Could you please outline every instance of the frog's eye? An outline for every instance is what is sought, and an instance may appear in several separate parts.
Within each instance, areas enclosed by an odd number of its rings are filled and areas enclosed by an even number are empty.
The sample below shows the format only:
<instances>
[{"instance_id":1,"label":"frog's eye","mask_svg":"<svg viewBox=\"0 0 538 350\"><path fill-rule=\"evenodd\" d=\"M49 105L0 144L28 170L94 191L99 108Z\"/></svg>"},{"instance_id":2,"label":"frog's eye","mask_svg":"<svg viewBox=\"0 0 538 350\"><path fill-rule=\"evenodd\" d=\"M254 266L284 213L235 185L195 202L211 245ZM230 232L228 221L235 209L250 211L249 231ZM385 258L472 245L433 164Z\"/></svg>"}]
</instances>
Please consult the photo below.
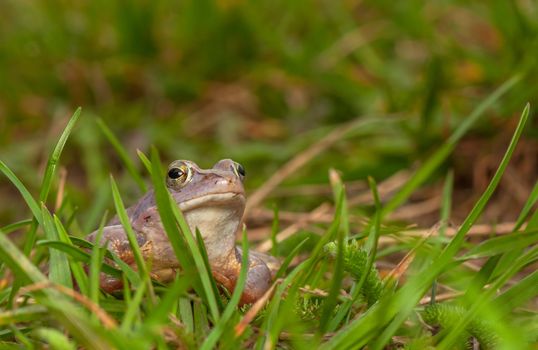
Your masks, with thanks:
<instances>
[{"instance_id":1,"label":"frog's eye","mask_svg":"<svg viewBox=\"0 0 538 350\"><path fill-rule=\"evenodd\" d=\"M191 178L191 171L189 167L185 164L181 164L180 166L174 166L168 170L168 175L167 182L169 186L181 186L187 183Z\"/></svg>"},{"instance_id":2,"label":"frog's eye","mask_svg":"<svg viewBox=\"0 0 538 350\"><path fill-rule=\"evenodd\" d=\"M244 168L241 164L237 163L234 163L233 167L232 165L232 169L236 175L242 179L246 176L246 172Z\"/></svg>"},{"instance_id":3,"label":"frog's eye","mask_svg":"<svg viewBox=\"0 0 538 350\"><path fill-rule=\"evenodd\" d=\"M176 179L179 178L184 175L184 172L179 168L171 168L168 173L168 177L172 179Z\"/></svg>"}]
</instances>

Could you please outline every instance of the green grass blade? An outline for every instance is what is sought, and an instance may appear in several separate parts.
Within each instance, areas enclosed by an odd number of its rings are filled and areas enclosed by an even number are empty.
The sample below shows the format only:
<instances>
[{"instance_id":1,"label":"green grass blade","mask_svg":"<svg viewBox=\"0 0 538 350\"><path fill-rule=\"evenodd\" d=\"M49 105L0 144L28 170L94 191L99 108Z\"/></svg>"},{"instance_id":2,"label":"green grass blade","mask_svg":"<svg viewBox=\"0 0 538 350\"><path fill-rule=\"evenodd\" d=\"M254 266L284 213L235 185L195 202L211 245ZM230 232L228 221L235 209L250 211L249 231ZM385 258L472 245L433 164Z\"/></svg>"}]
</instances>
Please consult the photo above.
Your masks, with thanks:
<instances>
[{"instance_id":1,"label":"green grass blade","mask_svg":"<svg viewBox=\"0 0 538 350\"><path fill-rule=\"evenodd\" d=\"M138 186L143 193L147 192L147 188L145 183L136 168L132 160L129 156L127 152L120 142L113 133L103 121L101 118L97 119L97 123L101 130L115 150L121 159L127 170Z\"/></svg>"},{"instance_id":2,"label":"green grass blade","mask_svg":"<svg viewBox=\"0 0 538 350\"><path fill-rule=\"evenodd\" d=\"M44 307L40 305L31 305L7 311L0 312L0 326L4 326L17 323L24 322L28 322L36 320L42 319L48 315L48 310Z\"/></svg>"},{"instance_id":3,"label":"green grass blade","mask_svg":"<svg viewBox=\"0 0 538 350\"><path fill-rule=\"evenodd\" d=\"M368 183L373 197L376 210L372 220L373 223L367 226L370 228L367 247L370 251L364 273L357 282L354 288L354 292L350 301L347 301L341 305L337 313L331 320L327 329L333 332L346 316L349 316L352 307L359 299L361 295L361 291L366 282L372 267L374 265L377 254L377 249L380 232L381 218L381 203L375 180L369 176Z\"/></svg>"},{"instance_id":4,"label":"green grass blade","mask_svg":"<svg viewBox=\"0 0 538 350\"><path fill-rule=\"evenodd\" d=\"M152 282L148 281L143 281L146 283L141 283L136 290L133 298L129 302L127 306L127 310L122 320L121 325L121 330L124 332L128 331L132 326L137 316L140 316L140 306L142 302L145 291L146 286Z\"/></svg>"},{"instance_id":5,"label":"green grass blade","mask_svg":"<svg viewBox=\"0 0 538 350\"><path fill-rule=\"evenodd\" d=\"M67 257L63 252L53 249L49 249L49 278L52 282L57 283L72 289L73 285L72 284L71 271ZM48 240L58 240L59 238L51 215L46 207L42 205L42 214L44 226L43 227L46 236Z\"/></svg>"},{"instance_id":6,"label":"green grass blade","mask_svg":"<svg viewBox=\"0 0 538 350\"><path fill-rule=\"evenodd\" d=\"M248 270L249 262L248 258L249 254L248 249L248 238L245 230L243 230L242 249L243 254L242 258L240 274L231 298L228 303L218 322L216 324L200 348L203 350L207 350L214 349L221 335L224 331L239 302L244 289Z\"/></svg>"},{"instance_id":7,"label":"green grass blade","mask_svg":"<svg viewBox=\"0 0 538 350\"><path fill-rule=\"evenodd\" d=\"M178 311L180 319L185 326L186 331L189 333L194 333L194 319L193 310L190 299L183 297L179 297L179 309ZM178 298L174 299L175 302Z\"/></svg>"},{"instance_id":8,"label":"green grass blade","mask_svg":"<svg viewBox=\"0 0 538 350\"><path fill-rule=\"evenodd\" d=\"M197 246L203 259L205 270L210 277L212 272L204 242L201 233L197 227L195 231ZM214 296L219 296L219 291L216 282L213 278L209 278L211 285ZM221 298L217 297L216 300L219 311L223 309L223 304Z\"/></svg>"},{"instance_id":9,"label":"green grass blade","mask_svg":"<svg viewBox=\"0 0 538 350\"><path fill-rule=\"evenodd\" d=\"M478 219L499 183L510 160L528 119L530 106L527 104L523 111L513 136L507 150L504 155L498 168L489 184L484 192L460 227L457 233L438 258L434 260L430 269L420 277L424 281L433 280L451 260L456 255L464 241L466 234ZM405 311L401 310L398 317L383 333L380 340L376 342L375 348L380 348L388 342L393 333L405 318L405 316L411 312L412 306L406 306ZM417 295L422 295L421 288L417 288ZM411 290L415 285L410 283L407 287ZM415 304L418 300L415 295Z\"/></svg>"},{"instance_id":10,"label":"green grass blade","mask_svg":"<svg viewBox=\"0 0 538 350\"><path fill-rule=\"evenodd\" d=\"M118 217L126 233L140 276L142 281L145 281L148 285L148 291L150 295L154 295L148 269L144 260L134 232L131 226L129 218L126 211L117 186L112 176L110 178L112 193Z\"/></svg>"},{"instance_id":11,"label":"green grass blade","mask_svg":"<svg viewBox=\"0 0 538 350\"><path fill-rule=\"evenodd\" d=\"M193 286L200 296L206 300L208 304L210 312L215 322L219 319L219 313L215 296L212 289L210 278L204 265L203 259L192 234L176 203L174 203L163 181L164 177L161 170L160 162L157 150L153 148L151 155L151 174L155 192L156 201L163 225L178 260L187 274L200 277L193 280Z\"/></svg>"},{"instance_id":12,"label":"green grass blade","mask_svg":"<svg viewBox=\"0 0 538 350\"><path fill-rule=\"evenodd\" d=\"M143 152L139 150L137 150L137 154L142 163L148 172L151 173L152 169L152 164L151 162Z\"/></svg>"},{"instance_id":13,"label":"green grass blade","mask_svg":"<svg viewBox=\"0 0 538 350\"><path fill-rule=\"evenodd\" d=\"M493 256L499 254L511 251L516 249L521 250L538 242L538 230L533 230L533 231L518 233L513 233L508 235L492 238L474 247L458 259L464 261L470 259L476 259Z\"/></svg>"},{"instance_id":14,"label":"green grass blade","mask_svg":"<svg viewBox=\"0 0 538 350\"><path fill-rule=\"evenodd\" d=\"M337 219L340 223L340 227L337 231L337 244L336 261L334 265L334 270L332 278L332 283L327 298L325 298L321 312L319 327L318 331L320 335L325 333L330 323L331 316L337 303L337 299L340 294L342 283L344 276L344 245L347 241L348 229L347 206L344 185L339 180L334 182L334 192L337 203L341 203L340 217Z\"/></svg>"},{"instance_id":15,"label":"green grass blade","mask_svg":"<svg viewBox=\"0 0 538 350\"><path fill-rule=\"evenodd\" d=\"M51 290L44 289L41 293L33 293L37 301L47 307L52 314L67 328L76 339L89 348L96 349L105 349L109 348L101 333L98 328L91 323L78 308L68 301L61 295ZM13 272L18 280L24 281L28 281L32 283L47 282L47 278L39 270L5 235L0 234L0 259L6 263Z\"/></svg>"},{"instance_id":16,"label":"green grass blade","mask_svg":"<svg viewBox=\"0 0 538 350\"><path fill-rule=\"evenodd\" d=\"M515 231L519 230L532 210L533 206L538 202L538 181L537 181L534 186L516 222L513 230Z\"/></svg>"},{"instance_id":17,"label":"green grass blade","mask_svg":"<svg viewBox=\"0 0 538 350\"><path fill-rule=\"evenodd\" d=\"M35 219L42 225L42 218L41 211L40 207L33 197L24 185L5 163L0 160L0 171L10 180L20 193L31 211Z\"/></svg>"},{"instance_id":18,"label":"green grass blade","mask_svg":"<svg viewBox=\"0 0 538 350\"><path fill-rule=\"evenodd\" d=\"M54 249L62 252L68 255L73 259L77 261L89 264L91 260L91 255L84 251L68 243L60 241L52 240L39 240L36 245L39 247L46 247ZM115 268L111 266L106 264L102 264L101 269L108 274L119 277L121 276L121 270Z\"/></svg>"},{"instance_id":19,"label":"green grass blade","mask_svg":"<svg viewBox=\"0 0 538 350\"><path fill-rule=\"evenodd\" d=\"M522 79L520 75L515 75L499 87L481 103L476 107L468 117L464 119L443 146L436 151L420 168L396 194L388 202L384 207L381 217L384 217L391 212L408 199L409 196L441 165L453 150L458 142L470 129L486 110Z\"/></svg>"},{"instance_id":20,"label":"green grass blade","mask_svg":"<svg viewBox=\"0 0 538 350\"><path fill-rule=\"evenodd\" d=\"M304 239L299 243L293 249L286 257L275 275L275 280L284 276L285 273L290 264L295 257L300 251L302 247L309 239L308 237Z\"/></svg>"},{"instance_id":21,"label":"green grass blade","mask_svg":"<svg viewBox=\"0 0 538 350\"><path fill-rule=\"evenodd\" d=\"M25 219L27 220L23 220L15 222L11 224L9 224L1 228L0 229L4 234L8 234L12 232L27 226L31 225L33 221L33 219Z\"/></svg>"},{"instance_id":22,"label":"green grass blade","mask_svg":"<svg viewBox=\"0 0 538 350\"><path fill-rule=\"evenodd\" d=\"M80 262L74 261L73 259L69 259L69 264L77 285L80 290L82 294L88 295L89 292L88 287L88 279L83 267ZM54 214L53 217L57 233L60 240L63 243L67 246L74 248L78 250L76 247L74 247L66 231L59 218Z\"/></svg>"},{"instance_id":23,"label":"green grass blade","mask_svg":"<svg viewBox=\"0 0 538 350\"><path fill-rule=\"evenodd\" d=\"M538 260L538 247L534 247L528 251L514 262L512 266L486 290L481 293L480 298L476 298L462 319L449 331L447 335L438 346L439 349L451 349L458 336L465 328L477 315L482 316L489 316L494 320L501 320L501 315L491 302L495 293L511 278L521 269L526 265L534 261ZM504 323L498 322L493 322L492 324L498 332L506 336L503 340L508 340L514 344L510 348L519 349L524 348L522 342L525 336L520 330L518 334L509 334L514 332L515 328L510 332ZM493 318L489 315L493 313Z\"/></svg>"},{"instance_id":24,"label":"green grass blade","mask_svg":"<svg viewBox=\"0 0 538 350\"><path fill-rule=\"evenodd\" d=\"M496 298L496 305L499 305L500 308L504 308L506 313L513 309L520 306L526 302L534 298L538 295L538 270L536 270L513 285Z\"/></svg>"},{"instance_id":25,"label":"green grass blade","mask_svg":"<svg viewBox=\"0 0 538 350\"><path fill-rule=\"evenodd\" d=\"M175 279L172 285L167 288L166 292L154 309L151 310L144 323L144 326L151 330L156 329L167 321L170 311L177 302L181 295L185 294L189 286L188 278L186 275ZM190 301L188 301L189 305L190 307Z\"/></svg>"},{"instance_id":26,"label":"green grass blade","mask_svg":"<svg viewBox=\"0 0 538 350\"><path fill-rule=\"evenodd\" d=\"M218 308L218 305L214 291L212 277L206 268L202 254L190 231L189 227L177 205L172 199L170 195L168 195L174 216L187 243L198 271L203 288L205 297L207 298L208 306L215 323L220 319Z\"/></svg>"},{"instance_id":27,"label":"green grass blade","mask_svg":"<svg viewBox=\"0 0 538 350\"><path fill-rule=\"evenodd\" d=\"M508 147L508 148L503 157L500 164L488 186L463 223L455 236L451 241L439 259L442 261L448 260L455 255L463 242L466 234L479 217L492 195L498 185L511 158L528 119L530 106L528 103L523 111L517 127Z\"/></svg>"},{"instance_id":28,"label":"green grass blade","mask_svg":"<svg viewBox=\"0 0 538 350\"><path fill-rule=\"evenodd\" d=\"M77 348L66 335L59 331L55 329L51 328L40 328L35 331L36 335L49 345L51 349L58 350L74 350Z\"/></svg>"},{"instance_id":29,"label":"green grass blade","mask_svg":"<svg viewBox=\"0 0 538 350\"><path fill-rule=\"evenodd\" d=\"M304 261L294 268L276 289L273 297L267 308L266 315L260 328L262 331L257 344L257 348L263 348L263 342L266 346L269 340L277 338L276 334L278 331L275 326L281 309L280 305L282 302L284 293L290 284L302 273L311 267L311 266L308 260ZM269 339L264 338L269 336Z\"/></svg>"},{"instance_id":30,"label":"green grass blade","mask_svg":"<svg viewBox=\"0 0 538 350\"><path fill-rule=\"evenodd\" d=\"M79 106L70 119L54 149L49 157L45 171L42 183L39 197L40 201L45 203L48 197L49 192L52 185L52 180L55 174L59 159L69 136L70 135L80 116L81 110Z\"/></svg>"},{"instance_id":31,"label":"green grass blade","mask_svg":"<svg viewBox=\"0 0 538 350\"><path fill-rule=\"evenodd\" d=\"M96 244L92 245L91 253L89 269L89 296L92 301L98 305L99 305L99 299L100 277L104 255L105 248L100 246L98 242L101 242L101 240L106 219L106 215L104 215L99 226L95 240Z\"/></svg>"},{"instance_id":32,"label":"green grass blade","mask_svg":"<svg viewBox=\"0 0 538 350\"><path fill-rule=\"evenodd\" d=\"M32 283L44 282L48 280L45 275L22 254L6 235L0 233L0 260L4 262L13 272L16 278L21 281L26 281Z\"/></svg>"}]
</instances>

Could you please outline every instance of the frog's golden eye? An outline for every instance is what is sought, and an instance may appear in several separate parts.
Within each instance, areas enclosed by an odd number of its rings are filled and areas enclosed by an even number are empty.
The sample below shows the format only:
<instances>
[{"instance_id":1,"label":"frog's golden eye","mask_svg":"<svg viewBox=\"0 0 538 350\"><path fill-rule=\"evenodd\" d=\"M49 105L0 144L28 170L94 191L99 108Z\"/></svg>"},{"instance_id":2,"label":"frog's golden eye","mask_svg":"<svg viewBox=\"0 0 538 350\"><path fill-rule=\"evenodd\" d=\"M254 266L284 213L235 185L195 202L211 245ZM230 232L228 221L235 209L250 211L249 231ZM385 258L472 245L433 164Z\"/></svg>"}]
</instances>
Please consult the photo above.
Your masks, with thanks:
<instances>
[{"instance_id":1,"label":"frog's golden eye","mask_svg":"<svg viewBox=\"0 0 538 350\"><path fill-rule=\"evenodd\" d=\"M182 165L170 168L167 175L168 175L167 182L170 186L181 186L187 183L191 178L191 173L190 169L186 164L182 164Z\"/></svg>"},{"instance_id":2,"label":"frog's golden eye","mask_svg":"<svg viewBox=\"0 0 538 350\"><path fill-rule=\"evenodd\" d=\"M232 165L232 169L236 175L242 179L246 176L246 172L244 168L241 164L237 163L234 163L233 167Z\"/></svg>"}]
</instances>

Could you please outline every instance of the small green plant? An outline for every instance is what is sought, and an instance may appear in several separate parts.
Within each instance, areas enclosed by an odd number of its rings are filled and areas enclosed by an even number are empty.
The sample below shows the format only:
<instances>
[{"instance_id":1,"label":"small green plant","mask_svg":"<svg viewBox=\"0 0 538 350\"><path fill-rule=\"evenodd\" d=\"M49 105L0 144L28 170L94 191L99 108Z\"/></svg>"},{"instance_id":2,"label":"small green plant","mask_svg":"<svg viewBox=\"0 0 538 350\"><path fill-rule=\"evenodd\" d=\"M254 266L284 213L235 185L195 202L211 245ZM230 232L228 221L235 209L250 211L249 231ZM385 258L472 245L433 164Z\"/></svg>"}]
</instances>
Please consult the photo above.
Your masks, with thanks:
<instances>
[{"instance_id":1,"label":"small green plant","mask_svg":"<svg viewBox=\"0 0 538 350\"><path fill-rule=\"evenodd\" d=\"M453 328L463 320L466 310L459 306L437 303L426 307L422 314L424 321L429 325L433 327L440 327L442 331ZM482 349L495 349L498 344L498 338L489 324L477 318L473 318L465 328L465 331L460 334L456 342L458 344L462 344L464 348L467 348L470 341L470 337L473 337L477 339Z\"/></svg>"},{"instance_id":2,"label":"small green plant","mask_svg":"<svg viewBox=\"0 0 538 350\"><path fill-rule=\"evenodd\" d=\"M375 266L371 266L367 272L368 254L360 245L357 241L351 241L353 242L346 243L343 248L344 264L344 270L353 276L356 281L359 281L366 273L367 275L359 293L365 298L368 305L370 306L376 302L380 297L383 290L383 284L379 276L379 274ZM331 242L324 246L325 252L334 258L337 252L336 242Z\"/></svg>"}]
</instances>

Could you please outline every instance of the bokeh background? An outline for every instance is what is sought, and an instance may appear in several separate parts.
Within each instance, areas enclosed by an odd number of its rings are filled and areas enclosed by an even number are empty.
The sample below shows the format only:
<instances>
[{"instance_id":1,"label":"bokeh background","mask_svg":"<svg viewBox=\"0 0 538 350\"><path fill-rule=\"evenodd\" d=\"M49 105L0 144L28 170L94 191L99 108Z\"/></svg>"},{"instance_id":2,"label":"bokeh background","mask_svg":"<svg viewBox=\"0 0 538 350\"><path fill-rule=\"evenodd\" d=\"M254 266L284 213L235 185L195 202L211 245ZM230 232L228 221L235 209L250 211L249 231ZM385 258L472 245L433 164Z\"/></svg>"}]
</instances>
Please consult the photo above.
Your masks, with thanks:
<instances>
[{"instance_id":1,"label":"bokeh background","mask_svg":"<svg viewBox=\"0 0 538 350\"><path fill-rule=\"evenodd\" d=\"M331 193L318 189L328 185L328 168L340 169L344 181L361 182L370 174L380 182L401 170L413 168L438 148L460 122L496 88L518 73L523 79L487 111L462 141L442 170L412 197L412 201L424 201L438 196L446 170L455 169L454 221L465 214L478 194L484 189L506 146L525 103L531 102L531 115L535 115L538 91L538 3L531 0L446 1L324 0L296 1L267 0L125 1L0 0L0 158L35 192L40 186L42 172L49 153L76 107L82 105L83 115L70 138L61 160L71 207L76 210L82 232L95 228L105 208L112 208L107 174L115 175L126 201L131 203L141 194L95 121L100 117L119 139L135 161L137 148L147 153L151 144L157 146L164 163L173 159L190 159L207 168L219 159L230 157L246 165L249 192L256 188L296 154L314 144L341 124L359 119L379 121L372 126L346 136L284 181L277 193L266 201L267 207L276 202L282 209L309 210ZM533 117L503 183L483 219L492 222L513 220L538 176L538 125ZM29 217L24 203L10 182L0 177L0 224ZM434 223L438 215L430 211L412 220L426 226Z\"/></svg>"}]
</instances>

